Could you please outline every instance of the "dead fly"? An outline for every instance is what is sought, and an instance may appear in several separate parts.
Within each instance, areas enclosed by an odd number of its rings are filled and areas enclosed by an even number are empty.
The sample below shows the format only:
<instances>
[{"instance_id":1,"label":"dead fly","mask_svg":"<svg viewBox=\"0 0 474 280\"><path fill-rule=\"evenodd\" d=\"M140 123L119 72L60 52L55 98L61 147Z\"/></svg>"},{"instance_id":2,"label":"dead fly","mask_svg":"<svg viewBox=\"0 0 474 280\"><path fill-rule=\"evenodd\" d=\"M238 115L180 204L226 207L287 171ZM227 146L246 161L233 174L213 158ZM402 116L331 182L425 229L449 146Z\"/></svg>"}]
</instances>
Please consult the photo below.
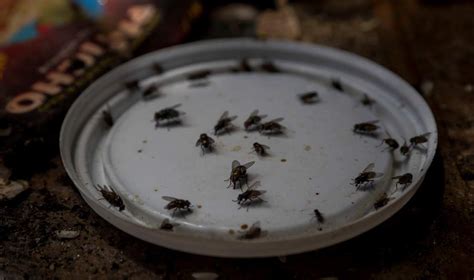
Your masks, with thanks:
<instances>
[{"instance_id":1,"label":"dead fly","mask_svg":"<svg viewBox=\"0 0 474 280\"><path fill-rule=\"evenodd\" d=\"M155 112L154 119L156 123L156 127L163 125L163 121L164 125L168 125L175 124L180 122L179 117L185 113L183 112L178 111L175 109L182 105L180 104L176 104L176 105L169 107L163 109L157 112Z\"/></svg>"},{"instance_id":2,"label":"dead fly","mask_svg":"<svg viewBox=\"0 0 474 280\"><path fill-rule=\"evenodd\" d=\"M156 74L160 75L164 73L165 71L163 67L158 63L154 63L152 67Z\"/></svg>"},{"instance_id":3,"label":"dead fly","mask_svg":"<svg viewBox=\"0 0 474 280\"><path fill-rule=\"evenodd\" d=\"M318 93L316 91L313 91L309 92L301 94L298 95L300 100L305 104L313 104L319 101Z\"/></svg>"},{"instance_id":4,"label":"dead fly","mask_svg":"<svg viewBox=\"0 0 474 280\"><path fill-rule=\"evenodd\" d=\"M391 151L395 150L399 147L399 143L393 138L392 139L390 135L387 131L387 134L388 138L383 139L381 144L379 146L386 144L388 149L391 149Z\"/></svg>"},{"instance_id":5,"label":"dead fly","mask_svg":"<svg viewBox=\"0 0 474 280\"><path fill-rule=\"evenodd\" d=\"M260 226L260 222L258 221L257 221L246 231L242 233L239 237L239 239L245 239L249 240L250 239L254 239L260 237L262 234L262 230Z\"/></svg>"},{"instance_id":6,"label":"dead fly","mask_svg":"<svg viewBox=\"0 0 474 280\"><path fill-rule=\"evenodd\" d=\"M258 115L259 111L255 109L245 121L244 123L244 127L246 131L251 131L257 128L260 124L261 120L267 116L268 115Z\"/></svg>"},{"instance_id":7,"label":"dead fly","mask_svg":"<svg viewBox=\"0 0 474 280\"><path fill-rule=\"evenodd\" d=\"M269 61L266 61L262 63L260 67L262 71L264 71L270 73L278 73L282 72L275 66L273 62Z\"/></svg>"},{"instance_id":8,"label":"dead fly","mask_svg":"<svg viewBox=\"0 0 474 280\"><path fill-rule=\"evenodd\" d=\"M375 124L379 122L380 121L376 120L374 121L359 123L354 125L353 130L354 132L359 134L370 135L374 134L379 127Z\"/></svg>"},{"instance_id":9,"label":"dead fly","mask_svg":"<svg viewBox=\"0 0 474 280\"><path fill-rule=\"evenodd\" d=\"M111 114L110 110L106 110L102 111L102 118L104 122L109 128L113 126L114 124L114 120Z\"/></svg>"},{"instance_id":10,"label":"dead fly","mask_svg":"<svg viewBox=\"0 0 474 280\"><path fill-rule=\"evenodd\" d=\"M249 208L251 203L256 202L264 202L264 200L260 198L260 196L267 192L264 190L255 190L256 186L260 186L260 182L258 181L248 187L248 189L244 192L238 195L237 200L232 200L240 205L239 209L243 207L243 205L247 205L247 212Z\"/></svg>"},{"instance_id":11,"label":"dead fly","mask_svg":"<svg viewBox=\"0 0 474 280\"><path fill-rule=\"evenodd\" d=\"M130 91L135 91L139 89L139 81L137 80L131 80L133 81L129 81L125 83L125 87Z\"/></svg>"},{"instance_id":12,"label":"dead fly","mask_svg":"<svg viewBox=\"0 0 474 280\"><path fill-rule=\"evenodd\" d=\"M196 143L196 147L199 146L201 146L201 151L202 149L203 154L207 151L212 151L213 149L213 145L215 141L210 137L206 134L204 133L200 135L200 136Z\"/></svg>"},{"instance_id":13,"label":"dead fly","mask_svg":"<svg viewBox=\"0 0 474 280\"><path fill-rule=\"evenodd\" d=\"M250 72L252 71L252 67L250 65L248 61L248 59L244 58L243 57L240 61L239 68L240 71L245 72Z\"/></svg>"},{"instance_id":14,"label":"dead fly","mask_svg":"<svg viewBox=\"0 0 474 280\"><path fill-rule=\"evenodd\" d=\"M212 72L208 70L204 70L202 71L196 72L188 75L187 78L189 80L198 80L207 78Z\"/></svg>"},{"instance_id":15,"label":"dead fly","mask_svg":"<svg viewBox=\"0 0 474 280\"><path fill-rule=\"evenodd\" d=\"M110 203L110 205L115 207L119 209L119 211L123 211L125 208L123 201L119 195L114 191L112 187L104 185L103 186L99 185L98 184L95 188L100 192L102 196L106 201Z\"/></svg>"},{"instance_id":16,"label":"dead fly","mask_svg":"<svg viewBox=\"0 0 474 280\"><path fill-rule=\"evenodd\" d=\"M266 145L256 142L254 143L253 144L253 152L260 156L265 156L267 155L267 151L266 150L270 149L270 147Z\"/></svg>"},{"instance_id":17,"label":"dead fly","mask_svg":"<svg viewBox=\"0 0 474 280\"><path fill-rule=\"evenodd\" d=\"M282 118L278 118L268 122L260 124L258 127L258 131L262 134L267 135L273 135L282 134L285 128L285 127L278 123L285 119Z\"/></svg>"},{"instance_id":18,"label":"dead fly","mask_svg":"<svg viewBox=\"0 0 474 280\"><path fill-rule=\"evenodd\" d=\"M384 175L383 174L374 172L371 170L375 167L374 163L370 163L357 177L353 179L353 183L351 184L355 185L357 190L359 190L361 186L368 184L372 184L374 180L375 179L380 177Z\"/></svg>"},{"instance_id":19,"label":"dead fly","mask_svg":"<svg viewBox=\"0 0 474 280\"><path fill-rule=\"evenodd\" d=\"M151 85L145 89L142 93L142 97L146 99L148 98L155 93L159 92L158 91L158 86L156 85Z\"/></svg>"},{"instance_id":20,"label":"dead fly","mask_svg":"<svg viewBox=\"0 0 474 280\"><path fill-rule=\"evenodd\" d=\"M248 180L247 169L251 167L255 162L253 161L247 163L243 165L240 164L239 161L235 160L232 163L232 167L230 177L225 181L229 181L229 188L232 184L234 189L237 187L237 183L239 183L240 190L242 187L243 183L248 184Z\"/></svg>"},{"instance_id":21,"label":"dead fly","mask_svg":"<svg viewBox=\"0 0 474 280\"><path fill-rule=\"evenodd\" d=\"M344 90L342 85L340 81L341 80L336 79L332 79L331 82L331 87L339 91L343 92Z\"/></svg>"},{"instance_id":22,"label":"dead fly","mask_svg":"<svg viewBox=\"0 0 474 280\"><path fill-rule=\"evenodd\" d=\"M227 132L233 129L234 127L232 123L232 121L236 119L237 117L238 116L233 116L229 117L228 112L229 111L225 111L221 116L218 121L214 127L214 135L218 135L224 133L222 132Z\"/></svg>"},{"instance_id":23,"label":"dead fly","mask_svg":"<svg viewBox=\"0 0 474 280\"><path fill-rule=\"evenodd\" d=\"M398 187L398 185L402 185L402 190L403 190L411 184L413 179L413 175L410 173L405 173L405 174L398 176L392 177L392 179L397 179L396 187Z\"/></svg>"},{"instance_id":24,"label":"dead fly","mask_svg":"<svg viewBox=\"0 0 474 280\"><path fill-rule=\"evenodd\" d=\"M431 133L430 132L410 138L410 141L409 139L411 146L415 147L414 146L428 142L428 138L427 138Z\"/></svg>"},{"instance_id":25,"label":"dead fly","mask_svg":"<svg viewBox=\"0 0 474 280\"><path fill-rule=\"evenodd\" d=\"M190 210L191 204L188 200L185 200L172 197L166 196L162 196L162 200L163 199L170 202L164 207L164 209L169 210L173 210L172 216L173 214L173 217L176 211L181 211L185 210L188 212L192 212L191 208Z\"/></svg>"},{"instance_id":26,"label":"dead fly","mask_svg":"<svg viewBox=\"0 0 474 280\"><path fill-rule=\"evenodd\" d=\"M173 231L174 227L180 225L178 224L170 223L170 220L167 218L165 218L161 224L160 227L161 230L168 231Z\"/></svg>"},{"instance_id":27,"label":"dead fly","mask_svg":"<svg viewBox=\"0 0 474 280\"><path fill-rule=\"evenodd\" d=\"M388 198L386 193L383 193L379 199L373 204L373 208L374 206L375 210L377 210L382 207L386 205L390 200L390 198Z\"/></svg>"},{"instance_id":28,"label":"dead fly","mask_svg":"<svg viewBox=\"0 0 474 280\"><path fill-rule=\"evenodd\" d=\"M317 220L320 223L324 223L325 220L323 216L319 210L318 209L314 209L313 212L314 212L314 216Z\"/></svg>"},{"instance_id":29,"label":"dead fly","mask_svg":"<svg viewBox=\"0 0 474 280\"><path fill-rule=\"evenodd\" d=\"M400 151L402 155L406 156L409 152L410 151L410 147L407 144L405 140L404 143L400 148Z\"/></svg>"},{"instance_id":30,"label":"dead fly","mask_svg":"<svg viewBox=\"0 0 474 280\"><path fill-rule=\"evenodd\" d=\"M361 100L361 104L365 106L371 107L375 102L376 101L372 99L366 94L364 94L363 98Z\"/></svg>"}]
</instances>

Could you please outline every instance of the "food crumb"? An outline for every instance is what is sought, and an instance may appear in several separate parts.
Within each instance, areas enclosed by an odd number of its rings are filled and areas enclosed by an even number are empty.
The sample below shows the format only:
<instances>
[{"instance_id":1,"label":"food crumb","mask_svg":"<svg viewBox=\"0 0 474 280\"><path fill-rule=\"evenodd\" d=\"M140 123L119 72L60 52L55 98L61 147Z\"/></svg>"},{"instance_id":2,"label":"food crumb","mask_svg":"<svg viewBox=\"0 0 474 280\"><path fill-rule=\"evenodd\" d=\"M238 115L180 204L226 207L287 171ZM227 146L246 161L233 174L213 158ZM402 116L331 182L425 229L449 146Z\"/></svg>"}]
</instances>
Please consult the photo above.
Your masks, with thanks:
<instances>
[{"instance_id":1,"label":"food crumb","mask_svg":"<svg viewBox=\"0 0 474 280\"><path fill-rule=\"evenodd\" d=\"M242 230L244 230L248 228L248 225L247 224L243 224L240 226Z\"/></svg>"},{"instance_id":2,"label":"food crumb","mask_svg":"<svg viewBox=\"0 0 474 280\"><path fill-rule=\"evenodd\" d=\"M319 192L316 192L315 195L319 195Z\"/></svg>"},{"instance_id":3,"label":"food crumb","mask_svg":"<svg viewBox=\"0 0 474 280\"><path fill-rule=\"evenodd\" d=\"M232 234L231 235L235 233L234 230L230 229L228 232L230 233L228 234Z\"/></svg>"},{"instance_id":4,"label":"food crumb","mask_svg":"<svg viewBox=\"0 0 474 280\"><path fill-rule=\"evenodd\" d=\"M202 208L202 205L197 205L197 208Z\"/></svg>"},{"instance_id":5,"label":"food crumb","mask_svg":"<svg viewBox=\"0 0 474 280\"><path fill-rule=\"evenodd\" d=\"M286 162L288 160L284 159L281 159L281 162Z\"/></svg>"},{"instance_id":6,"label":"food crumb","mask_svg":"<svg viewBox=\"0 0 474 280\"><path fill-rule=\"evenodd\" d=\"M142 143L147 143L147 140L143 140Z\"/></svg>"},{"instance_id":7,"label":"food crumb","mask_svg":"<svg viewBox=\"0 0 474 280\"><path fill-rule=\"evenodd\" d=\"M307 178L310 180L312 180L312 177Z\"/></svg>"},{"instance_id":8,"label":"food crumb","mask_svg":"<svg viewBox=\"0 0 474 280\"><path fill-rule=\"evenodd\" d=\"M304 148L305 151L310 151L311 150L311 146L309 145L305 145Z\"/></svg>"},{"instance_id":9,"label":"food crumb","mask_svg":"<svg viewBox=\"0 0 474 280\"><path fill-rule=\"evenodd\" d=\"M232 148L232 152L233 151L237 152L241 150L241 146L236 146Z\"/></svg>"},{"instance_id":10,"label":"food crumb","mask_svg":"<svg viewBox=\"0 0 474 280\"><path fill-rule=\"evenodd\" d=\"M247 139L249 137L246 135L244 135L243 138Z\"/></svg>"},{"instance_id":11,"label":"food crumb","mask_svg":"<svg viewBox=\"0 0 474 280\"><path fill-rule=\"evenodd\" d=\"M141 153L142 151L142 149L140 149L136 152Z\"/></svg>"},{"instance_id":12,"label":"food crumb","mask_svg":"<svg viewBox=\"0 0 474 280\"><path fill-rule=\"evenodd\" d=\"M157 192L158 192L158 189L155 188L154 191Z\"/></svg>"}]
</instances>

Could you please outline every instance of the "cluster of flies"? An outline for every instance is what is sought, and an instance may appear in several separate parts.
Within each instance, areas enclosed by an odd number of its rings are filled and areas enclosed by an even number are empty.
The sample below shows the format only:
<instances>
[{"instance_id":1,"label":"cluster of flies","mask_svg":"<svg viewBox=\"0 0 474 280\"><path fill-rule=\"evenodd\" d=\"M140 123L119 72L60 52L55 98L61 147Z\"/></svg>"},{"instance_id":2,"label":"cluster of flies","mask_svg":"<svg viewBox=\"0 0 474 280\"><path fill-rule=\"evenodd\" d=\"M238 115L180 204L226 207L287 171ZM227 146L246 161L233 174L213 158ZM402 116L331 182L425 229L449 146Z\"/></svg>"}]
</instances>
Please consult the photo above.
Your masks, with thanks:
<instances>
[{"instance_id":1,"label":"cluster of flies","mask_svg":"<svg viewBox=\"0 0 474 280\"><path fill-rule=\"evenodd\" d=\"M261 185L259 180L249 186L247 169L254 165L254 161L242 164L235 159L232 163L228 187L238 188L242 191L234 202L239 203L239 209L246 206L248 211L250 205L255 202L266 202L260 197L267 192L256 188ZM254 110L243 123L245 131L250 132L257 131L264 136L276 135L284 133L285 127L279 123L284 119L278 118L265 122L262 121L268 115L261 115L258 110ZM177 104L172 106L161 109L154 114L155 127L168 127L181 124L181 117L186 113L176 109L182 104ZM387 133L387 138L383 139L381 145L387 145L386 149L393 151L400 149L400 153L404 156L408 155L412 149L428 142L429 132L409 139L409 145L406 141L400 146L398 142ZM371 163L354 178L352 184L360 191L373 186L374 180L383 176L383 174L373 171L375 164ZM190 201L169 196L161 197L168 202L164 209L172 211L173 217L177 211L183 215L192 212L192 205ZM217 121L213 129L215 137L230 132L238 128L233 123L237 116L230 116L226 110ZM282 72L270 61L264 61L258 69L254 69L244 57L232 72L249 72L257 70L273 73ZM126 207L119 195L109 186L102 186L98 185L97 189L105 200L121 211ZM379 129L378 120L354 124L353 132L362 135L376 137ZM200 147L203 154L214 151L215 140L203 132L196 142L196 147ZM207 85L208 81L204 80L213 72L206 70L191 74L186 78L191 82L190 86L194 87ZM246 231L241 234L239 238L244 239L251 239L261 236L263 231L258 220ZM317 91L311 91L297 95L301 102L306 105L318 103L320 100ZM396 187L400 185L404 189L412 183L413 176L410 172L391 178L397 180ZM157 85L152 85L142 91L142 98L148 99L159 94L159 89ZM255 141L252 151L261 156L267 155L268 146ZM104 123L109 127L113 126L114 120L110 110L103 110L102 115ZM160 226L161 230L172 231L177 224L171 223L169 219L164 219ZM337 91L344 92L344 87L339 79L331 79L330 86ZM134 92L140 90L139 81L132 81L125 84L129 91ZM375 209L382 207L390 200L385 193L374 205ZM365 94L360 101L362 105L370 107L376 102ZM313 209L313 216L320 223L325 222L324 215L317 209ZM154 69L159 74L163 74L163 69L159 64L155 64ZM243 191L244 184L248 188Z\"/></svg>"}]
</instances>

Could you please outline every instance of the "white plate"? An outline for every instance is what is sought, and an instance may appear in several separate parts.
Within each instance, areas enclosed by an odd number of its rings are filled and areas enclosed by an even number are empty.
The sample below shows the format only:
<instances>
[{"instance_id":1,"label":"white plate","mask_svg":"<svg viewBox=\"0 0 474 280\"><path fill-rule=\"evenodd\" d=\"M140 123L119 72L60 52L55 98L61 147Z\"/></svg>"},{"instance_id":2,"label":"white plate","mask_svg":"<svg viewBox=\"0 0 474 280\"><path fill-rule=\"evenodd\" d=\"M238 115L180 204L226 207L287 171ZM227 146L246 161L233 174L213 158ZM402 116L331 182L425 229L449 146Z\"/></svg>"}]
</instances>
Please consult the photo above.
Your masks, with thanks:
<instances>
[{"instance_id":1,"label":"white plate","mask_svg":"<svg viewBox=\"0 0 474 280\"><path fill-rule=\"evenodd\" d=\"M321 248L353 237L379 224L397 211L413 196L433 158L437 143L436 124L429 108L424 101L408 84L386 69L360 57L341 51L319 46L286 42L264 42L246 39L199 42L158 51L136 59L114 70L90 86L77 100L68 113L61 131L61 153L66 169L87 202L97 213L122 230L139 238L168 248L205 255L232 257L254 257L287 255ZM226 187L233 159L242 163L256 161L249 169L249 184L260 180L260 189L268 191L261 197L266 201L241 210L235 200L242 191ZM246 133L243 128L243 122L254 109L268 116L265 120L281 117L286 130L283 136L267 137L256 132ZM391 152L380 145L387 132L401 144L415 135L430 132L426 149L412 149L408 157L401 156L399 150ZM152 117L157 110L180 103L178 110L185 112L182 125L170 128L156 127ZM233 122L240 128L235 131L218 137L213 136L213 127L224 110L239 117ZM369 188L356 189L352 180L370 163L375 163L374 171L384 174ZM160 85L160 97L143 100L140 93L127 91L122 83L137 78L142 88L155 84ZM256 70L265 59L273 62L282 73L254 72L231 72L244 56ZM163 207L168 203L161 196L170 196L189 200L193 205L193 212L187 215L174 214ZM93 186L98 184L112 186L126 204L123 212L111 206ZM353 124L379 119L380 133L378 139L353 133ZM201 133L206 133L216 141L215 152L203 155L195 143ZM243 240L238 237L243 234L242 225L250 226L258 220L264 233L256 239ZM207 86L191 87L187 75L204 70L211 70ZM318 92L321 102L304 106L297 95L314 90ZM408 172L414 174L413 183L403 190L392 177ZM255 141L271 146L269 157L260 157L250 151ZM115 123L109 130L102 119L103 110L111 110ZM158 229L165 218L178 225L171 232ZM389 198L388 204L376 210L374 205L386 193ZM365 93L376 102L371 106L363 106L360 101ZM163 75L155 74L151 66L158 62L166 71ZM332 79L339 79L344 89L342 93L331 86ZM323 224L314 217L313 209L318 209L324 217Z\"/></svg>"}]
</instances>

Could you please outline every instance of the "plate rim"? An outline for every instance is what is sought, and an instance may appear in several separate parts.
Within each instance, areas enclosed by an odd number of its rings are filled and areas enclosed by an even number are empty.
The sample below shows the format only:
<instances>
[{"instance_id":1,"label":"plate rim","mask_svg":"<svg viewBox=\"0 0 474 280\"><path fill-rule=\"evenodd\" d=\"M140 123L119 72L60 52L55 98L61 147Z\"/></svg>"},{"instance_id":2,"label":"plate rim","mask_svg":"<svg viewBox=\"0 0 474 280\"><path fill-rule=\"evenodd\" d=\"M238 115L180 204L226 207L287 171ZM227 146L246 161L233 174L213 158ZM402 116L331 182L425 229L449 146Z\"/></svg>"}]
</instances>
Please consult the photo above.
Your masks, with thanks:
<instances>
[{"instance_id":1,"label":"plate rim","mask_svg":"<svg viewBox=\"0 0 474 280\"><path fill-rule=\"evenodd\" d=\"M219 39L194 42L158 50L138 57L117 67L106 74L86 88L69 109L61 127L59 142L61 158L65 169L87 203L95 212L118 228L136 237L161 246L181 251L204 255L224 257L264 257L293 254L323 248L350 239L380 224L401 209L415 193L423 181L425 175L434 158L437 146L437 131L436 122L431 110L426 102L416 90L396 74L378 64L358 55L329 47L306 43L274 40L264 41L245 38ZM200 237L194 242L199 244L193 247L183 241L177 233L164 233L153 228L144 227L122 215L108 209L100 203L94 203L95 198L80 189L85 186L76 173L72 152L71 135L66 134L72 130L70 125L74 120L74 114L93 93L95 88L114 79L125 70L129 71L149 61L157 62L161 58L204 49L232 48L239 47L250 48L263 45L275 49L290 49L297 52L334 58L361 69L380 79L403 92L403 96L418 105L423 104L415 111L423 116L424 125L432 126L431 132L434 136L430 144L430 151L426 156L423 170L418 174L416 183L394 200L384 207L343 225L329 232L307 236L291 236L294 238L271 240L266 239L261 242L257 239L248 242L237 240L220 239L223 249L214 248L215 246L202 246L202 241L217 240L212 236L208 239ZM326 243L316 239L321 239L327 234ZM289 242L296 245L292 248L288 249ZM137 225L144 228L133 230ZM260 250L254 248L258 243Z\"/></svg>"}]
</instances>

